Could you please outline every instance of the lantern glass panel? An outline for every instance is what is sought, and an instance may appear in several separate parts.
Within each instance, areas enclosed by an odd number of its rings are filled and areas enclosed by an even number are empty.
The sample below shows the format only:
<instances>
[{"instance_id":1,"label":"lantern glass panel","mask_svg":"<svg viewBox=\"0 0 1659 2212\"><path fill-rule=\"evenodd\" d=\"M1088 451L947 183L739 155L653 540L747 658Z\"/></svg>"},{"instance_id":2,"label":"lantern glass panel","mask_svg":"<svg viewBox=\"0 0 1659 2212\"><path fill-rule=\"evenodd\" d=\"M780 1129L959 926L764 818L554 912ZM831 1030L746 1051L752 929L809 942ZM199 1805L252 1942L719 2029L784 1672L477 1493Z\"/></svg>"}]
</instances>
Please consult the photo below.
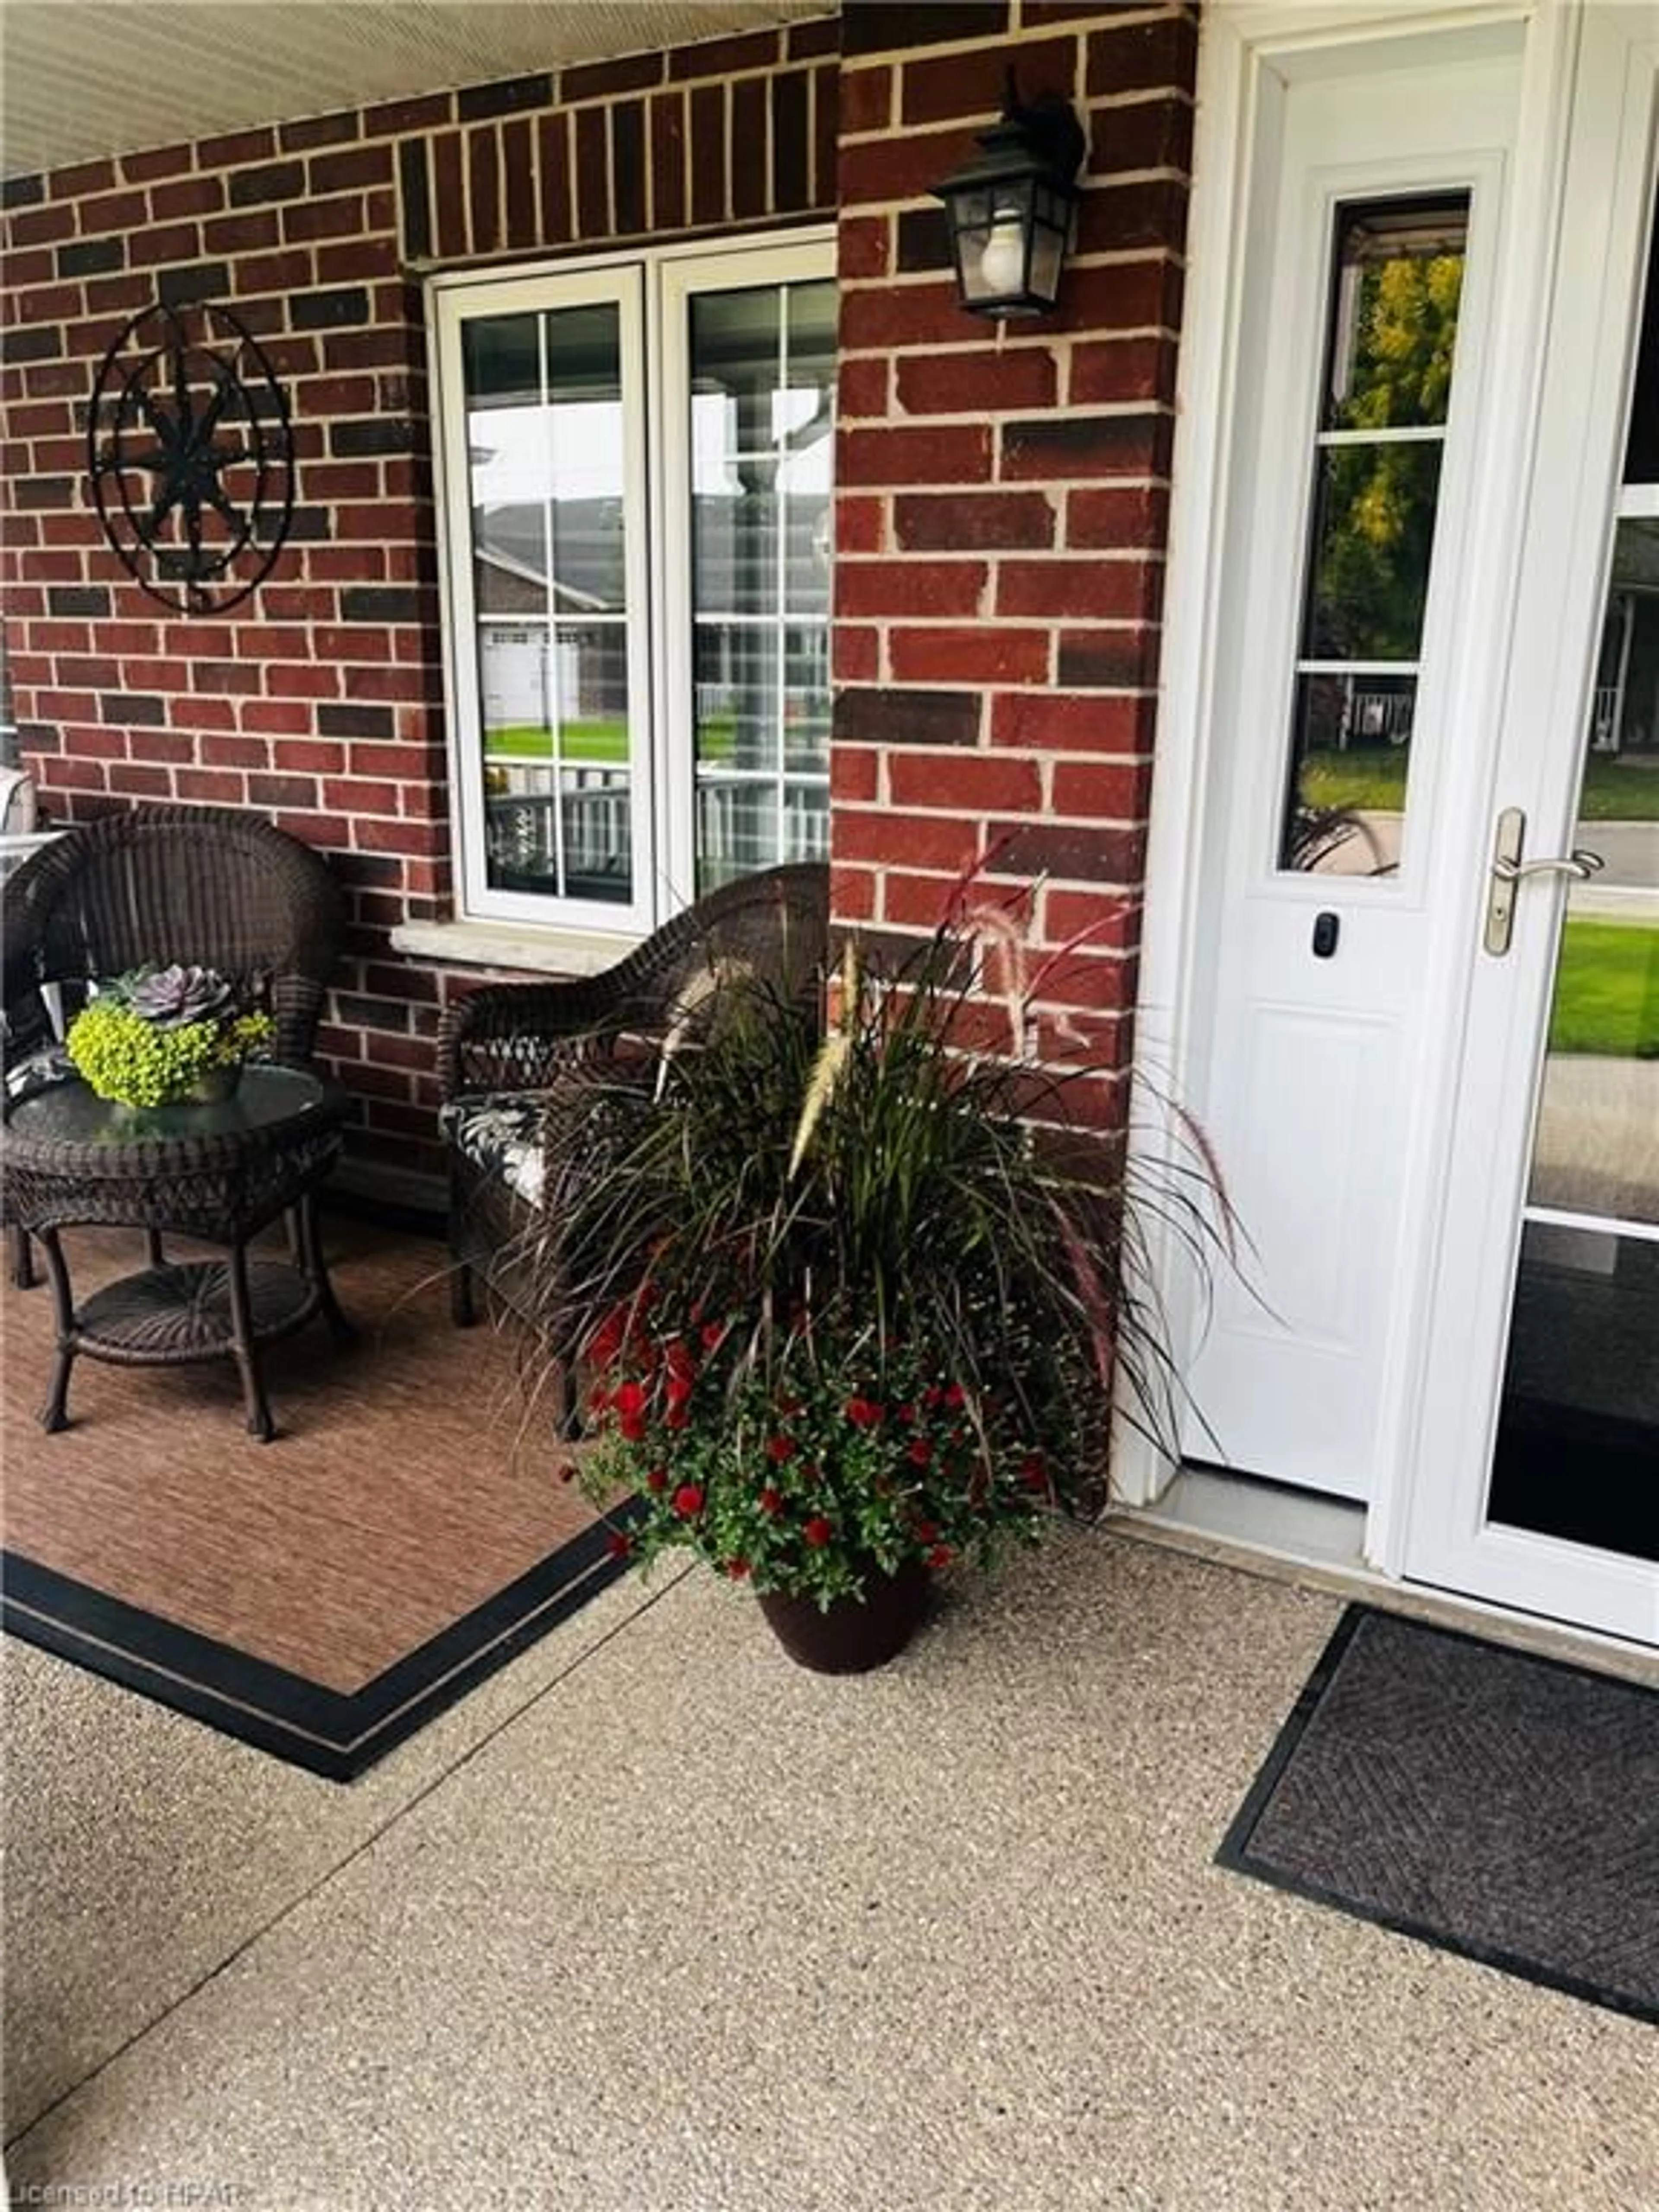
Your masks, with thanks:
<instances>
[{"instance_id":1,"label":"lantern glass panel","mask_svg":"<svg viewBox=\"0 0 1659 2212\"><path fill-rule=\"evenodd\" d=\"M1066 242L1066 231L1063 226L1058 228L1039 227L1033 240L1028 289L1030 296L1046 304L1052 304L1058 294L1062 262Z\"/></svg>"}]
</instances>

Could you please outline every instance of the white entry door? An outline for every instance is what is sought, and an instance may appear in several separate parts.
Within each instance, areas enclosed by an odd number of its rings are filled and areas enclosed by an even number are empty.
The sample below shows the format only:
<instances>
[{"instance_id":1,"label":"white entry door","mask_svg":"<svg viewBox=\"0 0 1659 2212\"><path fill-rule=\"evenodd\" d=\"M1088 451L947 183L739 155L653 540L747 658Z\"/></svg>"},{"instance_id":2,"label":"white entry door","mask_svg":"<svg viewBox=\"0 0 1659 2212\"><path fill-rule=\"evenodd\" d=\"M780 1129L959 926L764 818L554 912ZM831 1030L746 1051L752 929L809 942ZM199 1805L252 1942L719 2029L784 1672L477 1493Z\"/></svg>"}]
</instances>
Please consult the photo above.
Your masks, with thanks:
<instances>
[{"instance_id":1,"label":"white entry door","mask_svg":"<svg viewBox=\"0 0 1659 2212\"><path fill-rule=\"evenodd\" d=\"M1222 1279L1193 1357L1185 1456L1367 1503L1366 1554L1385 1571L1639 1640L1659 1638L1659 298L1641 329L1659 147L1659 0L1372 15L1224 0L1207 15L1209 108L1225 173L1208 206L1183 436L1199 493L1177 491L1167 726L1178 769L1155 824L1143 1056L1167 1033L1181 1091L1207 1129L1247 1243L1240 1279ZM1194 428L1195 391L1214 408L1214 429ZM1160 895L1160 850L1182 886Z\"/></svg>"},{"instance_id":2,"label":"white entry door","mask_svg":"<svg viewBox=\"0 0 1659 2212\"><path fill-rule=\"evenodd\" d=\"M1216 618L1200 935L1212 954L1194 1094L1249 1247L1242 1280L1223 1279L1195 1367L1186 1455L1356 1499L1376 1497L1407 1353L1402 1279L1421 1259L1404 1247L1407 1182L1427 1142L1424 1062L1444 1049L1425 988L1447 927L1446 887L1459 863L1445 797L1459 754L1494 716L1471 696L1482 493L1494 465L1491 420L1494 307L1514 221L1511 187L1522 72L1521 32L1513 23L1483 35L1407 36L1364 51L1346 42L1260 72L1250 167L1255 181L1237 308L1232 453Z\"/></svg>"}]
</instances>

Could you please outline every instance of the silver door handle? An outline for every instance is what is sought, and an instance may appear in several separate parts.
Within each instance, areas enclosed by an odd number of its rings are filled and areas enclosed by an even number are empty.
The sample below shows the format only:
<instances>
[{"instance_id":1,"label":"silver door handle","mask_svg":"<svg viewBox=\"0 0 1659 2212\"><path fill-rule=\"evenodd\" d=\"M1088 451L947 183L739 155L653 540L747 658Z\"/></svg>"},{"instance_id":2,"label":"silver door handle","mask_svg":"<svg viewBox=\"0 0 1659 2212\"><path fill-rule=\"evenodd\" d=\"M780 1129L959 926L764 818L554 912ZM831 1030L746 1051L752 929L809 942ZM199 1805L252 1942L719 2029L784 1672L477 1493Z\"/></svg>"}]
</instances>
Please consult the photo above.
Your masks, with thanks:
<instances>
[{"instance_id":1,"label":"silver door handle","mask_svg":"<svg viewBox=\"0 0 1659 2212\"><path fill-rule=\"evenodd\" d=\"M1604 869L1603 857L1589 850L1576 848L1568 855L1522 862L1526 816L1520 808L1506 808L1498 815L1493 842L1484 936L1485 950L1492 957L1503 957L1509 951L1512 938L1516 886L1529 878L1564 874L1580 880L1588 879Z\"/></svg>"},{"instance_id":2,"label":"silver door handle","mask_svg":"<svg viewBox=\"0 0 1659 2212\"><path fill-rule=\"evenodd\" d=\"M1545 874L1560 873L1587 880L1606 866L1603 857L1587 849L1576 848L1565 857L1542 859L1519 866L1499 858L1493 860L1492 872L1502 882L1511 883Z\"/></svg>"}]
</instances>

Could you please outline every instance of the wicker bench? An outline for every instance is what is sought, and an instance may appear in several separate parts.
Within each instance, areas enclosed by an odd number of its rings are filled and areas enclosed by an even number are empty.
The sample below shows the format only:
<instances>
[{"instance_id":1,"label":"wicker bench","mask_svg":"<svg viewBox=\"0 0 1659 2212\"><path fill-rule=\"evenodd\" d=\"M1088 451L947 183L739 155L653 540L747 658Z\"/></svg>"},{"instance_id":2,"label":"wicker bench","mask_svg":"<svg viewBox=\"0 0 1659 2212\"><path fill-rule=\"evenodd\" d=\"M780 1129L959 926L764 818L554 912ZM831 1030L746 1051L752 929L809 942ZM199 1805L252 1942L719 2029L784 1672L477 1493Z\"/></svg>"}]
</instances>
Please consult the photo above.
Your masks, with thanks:
<instances>
[{"instance_id":1,"label":"wicker bench","mask_svg":"<svg viewBox=\"0 0 1659 2212\"><path fill-rule=\"evenodd\" d=\"M598 977L487 983L453 1000L440 1028L439 1066L449 1161L452 1312L462 1326L477 1319L476 1284L534 1328L538 1326L538 1272L546 1248L542 1138L544 1117L580 1090L584 1072L616 1065L617 1055L655 1051L696 998L700 984L721 967L736 965L789 991L817 989L822 974L827 930L827 869L821 864L794 864L741 878L696 902ZM567 1414L573 1382L563 1347L548 1348L565 1373Z\"/></svg>"}]
</instances>

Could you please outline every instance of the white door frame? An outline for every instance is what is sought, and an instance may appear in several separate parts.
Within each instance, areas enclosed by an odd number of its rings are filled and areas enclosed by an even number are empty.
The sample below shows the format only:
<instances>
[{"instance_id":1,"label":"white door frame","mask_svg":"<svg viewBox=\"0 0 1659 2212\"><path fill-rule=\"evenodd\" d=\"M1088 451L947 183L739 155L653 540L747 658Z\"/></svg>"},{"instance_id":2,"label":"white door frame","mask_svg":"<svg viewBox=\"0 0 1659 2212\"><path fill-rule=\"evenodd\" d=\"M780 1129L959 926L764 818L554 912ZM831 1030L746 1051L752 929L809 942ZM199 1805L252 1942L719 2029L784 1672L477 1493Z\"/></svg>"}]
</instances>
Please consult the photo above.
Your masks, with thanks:
<instances>
[{"instance_id":1,"label":"white door frame","mask_svg":"<svg viewBox=\"0 0 1659 2212\"><path fill-rule=\"evenodd\" d=\"M1242 380L1240 296L1249 242L1243 222L1267 221L1271 196L1260 188L1273 134L1260 126L1287 81L1432 53L1449 58L1506 47L1523 52L1517 143L1506 229L1512 242L1498 276L1475 495L1488 547L1516 544L1531 481L1543 368L1537 341L1551 295L1580 10L1555 0L1531 9L1499 1L1455 8L1396 0L1383 20L1335 1L1219 0L1205 12L1198 89L1199 132L1189 237L1193 275L1182 334L1161 704L1147 868L1148 890L1137 1036L1138 1094L1132 1148L1153 1165L1171 1142L1157 1101L1170 1091L1203 1113L1200 1050L1207 1036L1212 957L1205 927L1209 889L1200 866L1211 786L1221 575L1243 556L1243 447L1231 404ZM1367 1517L1366 1558L1386 1572L1400 1572L1407 1473L1423 1405L1428 1322L1444 1209L1444 1174L1458 1093L1455 1054L1428 1059L1415 1139L1403 1159L1402 1249L1423 1257L1401 1279L1401 1352L1385 1382L1378 1480ZM1452 748L1437 796L1450 848L1479 849L1489 814L1496 736L1489 726L1516 621L1516 562L1484 558L1473 564L1453 717L1480 727L1488 742ZM1449 908L1423 983L1430 1034L1460 1037L1470 982L1468 951L1483 887L1474 869L1443 889ZM1180 1364L1203 1328L1203 1299L1172 1239L1154 1253ZM1153 1501L1174 1470L1157 1448L1121 1422L1113 1462L1121 1493L1133 1504Z\"/></svg>"}]
</instances>

